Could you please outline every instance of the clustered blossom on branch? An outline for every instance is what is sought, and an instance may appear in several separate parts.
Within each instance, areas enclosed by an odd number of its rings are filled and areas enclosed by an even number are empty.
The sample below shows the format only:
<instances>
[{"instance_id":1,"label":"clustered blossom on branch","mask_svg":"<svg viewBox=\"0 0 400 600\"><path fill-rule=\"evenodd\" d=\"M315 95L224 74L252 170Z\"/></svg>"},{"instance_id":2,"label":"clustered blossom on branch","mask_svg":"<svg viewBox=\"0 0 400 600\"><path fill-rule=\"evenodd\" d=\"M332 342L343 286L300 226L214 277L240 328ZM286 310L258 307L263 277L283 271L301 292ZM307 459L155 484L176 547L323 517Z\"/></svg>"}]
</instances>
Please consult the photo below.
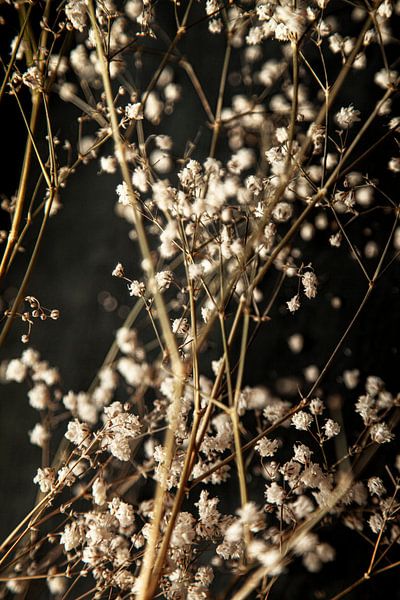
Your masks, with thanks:
<instances>
[{"instance_id":1,"label":"clustered blossom on branch","mask_svg":"<svg viewBox=\"0 0 400 600\"><path fill-rule=\"evenodd\" d=\"M377 178L362 167L363 141L372 122L380 133L375 145L391 140L384 177L397 177L400 121L393 111L400 77L391 59L400 2L382 1L369 6L344 4L349 20L328 0L294 4L285 0L231 2L175 3L169 7L177 28L168 49L158 4L149 0L70 0L58 6L14 3L15 10L30 23L26 33L11 40L8 79L4 88L19 103L29 93L33 103L41 102L47 119L56 98L78 112L77 141L63 140L45 120L48 156L35 141L40 135L33 117L27 137L40 168L40 179L25 221L42 214L44 228L61 207L60 192L73 172L94 161L100 176L114 178L114 212L123 220L137 255L111 256L110 276L131 308L89 390L63 390L61 374L30 347L1 366L2 379L27 386L27 409L37 411L38 421L29 433L30 442L42 450L42 462L32 479L41 494L27 526L23 520L5 543L15 558L8 564L6 590L29 597L31 580L44 579L53 597L70 597L208 600L221 591L234 600L256 593L267 598L277 578L290 576L292 563L299 560L310 575L336 559L335 540L323 525L343 526L371 543L374 551L364 579L376 574L382 558L392 568L400 530L399 512L400 456L395 448L400 397L389 391L380 376L365 374L357 360L338 377L339 394L332 395L323 380L378 281L397 261L400 248L399 205ZM308 341L298 315L312 315L316 305L335 313L342 307L341 291L320 254L349 261L365 283L362 303L349 324L345 323L325 363L316 355L314 365L301 362ZM293 374L249 386L253 339L279 324L296 323L285 341ZM180 42L203 24L204 48L211 41L221 52L221 71L216 100L198 71L190 47L181 50ZM18 305L5 310L6 321L29 323L21 342L28 343L33 320L59 319L60 311L43 308L36 297L23 295L31 310L20 313ZM174 139L172 123L185 125L185 101L193 93L204 120L199 136L207 141ZM5 250L1 278L26 240L11 230L0 235ZM362 70L377 101L348 100L347 88ZM22 184L15 197L1 201L16 229L24 203ZM381 214L384 238L371 239L370 215ZM373 458L384 449L389 457L385 470ZM62 426L64 438L58 450L55 441ZM153 65L150 78L142 65ZM318 254L310 242L318 240Z\"/></svg>"}]
</instances>

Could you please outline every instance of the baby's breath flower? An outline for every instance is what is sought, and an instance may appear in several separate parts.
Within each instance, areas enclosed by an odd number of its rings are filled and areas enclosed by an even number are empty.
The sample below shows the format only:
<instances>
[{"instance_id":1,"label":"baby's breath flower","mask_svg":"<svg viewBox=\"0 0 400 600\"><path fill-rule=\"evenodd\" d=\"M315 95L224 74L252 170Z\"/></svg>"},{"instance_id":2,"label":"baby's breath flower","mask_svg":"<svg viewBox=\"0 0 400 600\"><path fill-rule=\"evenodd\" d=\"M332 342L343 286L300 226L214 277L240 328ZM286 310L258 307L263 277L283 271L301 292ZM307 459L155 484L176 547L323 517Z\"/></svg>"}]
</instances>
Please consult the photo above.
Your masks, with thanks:
<instances>
[{"instance_id":1,"label":"baby's breath flower","mask_svg":"<svg viewBox=\"0 0 400 600\"><path fill-rule=\"evenodd\" d=\"M374 82L380 87L384 89L388 88L390 85L395 84L396 80L398 79L398 75L397 71L393 70L388 70L383 68L375 74L374 78Z\"/></svg>"},{"instance_id":2,"label":"baby's breath flower","mask_svg":"<svg viewBox=\"0 0 400 600\"><path fill-rule=\"evenodd\" d=\"M156 283L160 291L163 291L169 288L174 278L173 272L166 270L162 271L160 271L155 274L155 277Z\"/></svg>"},{"instance_id":3,"label":"baby's breath flower","mask_svg":"<svg viewBox=\"0 0 400 600\"><path fill-rule=\"evenodd\" d=\"M294 334L288 338L288 344L291 351L296 354L302 351L304 342L304 337L300 334Z\"/></svg>"},{"instance_id":4,"label":"baby's breath flower","mask_svg":"<svg viewBox=\"0 0 400 600\"><path fill-rule=\"evenodd\" d=\"M189 323L187 319L185 318L181 318L179 319L175 319L172 323L172 331L176 334L183 337L187 335L190 329Z\"/></svg>"},{"instance_id":5,"label":"baby's breath flower","mask_svg":"<svg viewBox=\"0 0 400 600\"><path fill-rule=\"evenodd\" d=\"M319 398L315 398L311 400L310 405L310 412L314 415L321 415L324 410L324 403Z\"/></svg>"},{"instance_id":6,"label":"baby's breath flower","mask_svg":"<svg viewBox=\"0 0 400 600\"><path fill-rule=\"evenodd\" d=\"M324 429L325 435L327 439L333 438L333 437L337 436L340 432L340 425L331 419L327 419L325 423L322 428Z\"/></svg>"},{"instance_id":7,"label":"baby's breath flower","mask_svg":"<svg viewBox=\"0 0 400 600\"><path fill-rule=\"evenodd\" d=\"M122 204L123 206L127 206L131 204L131 198L126 182L124 181L123 183L118 185L116 189L116 192L118 196L118 202Z\"/></svg>"},{"instance_id":8,"label":"baby's breath flower","mask_svg":"<svg viewBox=\"0 0 400 600\"><path fill-rule=\"evenodd\" d=\"M132 528L134 521L134 512L133 508L129 503L123 502L120 498L114 497L112 501L108 503L108 507L110 514L114 515L117 519L121 527L125 529L128 528Z\"/></svg>"},{"instance_id":9,"label":"baby's breath flower","mask_svg":"<svg viewBox=\"0 0 400 600\"><path fill-rule=\"evenodd\" d=\"M205 306L201 308L201 315L204 322L207 323L212 313L212 308L208 306Z\"/></svg>"},{"instance_id":10,"label":"baby's breath flower","mask_svg":"<svg viewBox=\"0 0 400 600\"><path fill-rule=\"evenodd\" d=\"M82 533L77 522L73 522L71 523L67 523L62 534L60 538L60 543L64 545L65 551L69 552L75 548L83 542Z\"/></svg>"},{"instance_id":11,"label":"baby's breath flower","mask_svg":"<svg viewBox=\"0 0 400 600\"><path fill-rule=\"evenodd\" d=\"M258 559L263 566L268 568L268 572L270 576L276 576L280 575L283 571L284 567L281 554L279 550L275 548L270 548L263 551L258 555Z\"/></svg>"},{"instance_id":12,"label":"baby's breath flower","mask_svg":"<svg viewBox=\"0 0 400 600\"><path fill-rule=\"evenodd\" d=\"M335 247L339 247L341 246L342 238L343 237L340 231L335 234L332 234L329 239L329 242L331 246Z\"/></svg>"},{"instance_id":13,"label":"baby's breath flower","mask_svg":"<svg viewBox=\"0 0 400 600\"><path fill-rule=\"evenodd\" d=\"M290 41L299 39L304 31L304 29L306 22L306 15L304 9L296 9L286 6L277 5L272 18L270 22L270 26L276 39L280 41Z\"/></svg>"},{"instance_id":14,"label":"baby's breath flower","mask_svg":"<svg viewBox=\"0 0 400 600\"><path fill-rule=\"evenodd\" d=\"M194 525L195 521L193 517L190 513L186 512L181 512L178 517L173 533L171 540L171 548L183 548L189 545L193 542L195 536Z\"/></svg>"},{"instance_id":15,"label":"baby's breath flower","mask_svg":"<svg viewBox=\"0 0 400 600\"><path fill-rule=\"evenodd\" d=\"M201 490L199 501L194 505L198 507L199 517L199 523L196 529L197 533L202 537L213 537L219 530L219 522L221 516L217 508L219 502L219 498L210 498L208 490Z\"/></svg>"},{"instance_id":16,"label":"baby's breath flower","mask_svg":"<svg viewBox=\"0 0 400 600\"><path fill-rule=\"evenodd\" d=\"M376 513L371 516L368 521L370 527L373 532L373 533L377 534L381 531L383 526L384 526L384 522L383 517L379 514Z\"/></svg>"},{"instance_id":17,"label":"baby's breath flower","mask_svg":"<svg viewBox=\"0 0 400 600\"><path fill-rule=\"evenodd\" d=\"M294 455L293 460L294 460L302 464L307 464L309 463L311 458L312 452L306 445L302 444L298 445L294 445Z\"/></svg>"},{"instance_id":18,"label":"baby's breath flower","mask_svg":"<svg viewBox=\"0 0 400 600\"><path fill-rule=\"evenodd\" d=\"M5 377L7 381L14 381L20 383L24 380L28 373L27 367L22 360L18 359L12 359L8 363L6 368Z\"/></svg>"},{"instance_id":19,"label":"baby's breath flower","mask_svg":"<svg viewBox=\"0 0 400 600\"><path fill-rule=\"evenodd\" d=\"M386 493L386 490L383 484L383 482L381 478L377 477L373 477L369 478L367 483L370 494L374 495L381 496Z\"/></svg>"},{"instance_id":20,"label":"baby's breath flower","mask_svg":"<svg viewBox=\"0 0 400 600\"><path fill-rule=\"evenodd\" d=\"M107 487L102 477L98 477L93 484L92 489L93 500L97 505L101 506L105 504L107 497Z\"/></svg>"},{"instance_id":21,"label":"baby's breath flower","mask_svg":"<svg viewBox=\"0 0 400 600\"><path fill-rule=\"evenodd\" d=\"M312 416L307 413L304 411L299 411L299 412L293 415L292 418L292 423L295 427L296 429L301 430L307 430L310 425L312 422Z\"/></svg>"},{"instance_id":22,"label":"baby's breath flower","mask_svg":"<svg viewBox=\"0 0 400 600\"><path fill-rule=\"evenodd\" d=\"M197 263L190 263L188 269L189 278L193 280L197 279L199 276L200 278L203 273L203 269L204 270L202 265Z\"/></svg>"},{"instance_id":23,"label":"baby's breath flower","mask_svg":"<svg viewBox=\"0 0 400 600\"><path fill-rule=\"evenodd\" d=\"M357 368L352 370L347 370L343 372L343 381L347 389L353 389L358 386L360 372Z\"/></svg>"},{"instance_id":24,"label":"baby's breath flower","mask_svg":"<svg viewBox=\"0 0 400 600\"><path fill-rule=\"evenodd\" d=\"M399 173L400 171L400 158L398 157L394 157L389 161L388 166L389 170L395 173Z\"/></svg>"},{"instance_id":25,"label":"baby's breath flower","mask_svg":"<svg viewBox=\"0 0 400 600\"><path fill-rule=\"evenodd\" d=\"M107 447L108 451L121 461L126 461L130 459L131 454L130 441L134 439L139 435L141 428L141 424L138 417L125 411L123 405L119 402L114 402L109 406L104 408L105 421L104 434L102 440L102 445Z\"/></svg>"},{"instance_id":26,"label":"baby's breath flower","mask_svg":"<svg viewBox=\"0 0 400 600\"><path fill-rule=\"evenodd\" d=\"M102 171L106 173L111 174L115 173L117 169L117 161L115 157L116 156L108 156L104 157L100 157L100 167Z\"/></svg>"},{"instance_id":27,"label":"baby's breath flower","mask_svg":"<svg viewBox=\"0 0 400 600\"><path fill-rule=\"evenodd\" d=\"M23 74L22 79L23 83L28 87L34 90L42 89L43 83L43 77L40 71L35 64L27 69L27 71Z\"/></svg>"},{"instance_id":28,"label":"baby's breath flower","mask_svg":"<svg viewBox=\"0 0 400 600\"><path fill-rule=\"evenodd\" d=\"M360 116L360 111L356 110L352 104L347 107L342 107L339 112L335 115L335 119L340 128L345 129L349 129L355 122L360 121L359 114Z\"/></svg>"},{"instance_id":29,"label":"baby's breath flower","mask_svg":"<svg viewBox=\"0 0 400 600\"><path fill-rule=\"evenodd\" d=\"M24 586L24 582L20 580L16 579L8 579L6 586L7 590L8 590L13 594L22 594L25 588Z\"/></svg>"},{"instance_id":30,"label":"baby's breath flower","mask_svg":"<svg viewBox=\"0 0 400 600\"><path fill-rule=\"evenodd\" d=\"M298 294L297 294L294 296L288 301L286 303L289 311L293 313L297 311L300 307L300 298Z\"/></svg>"},{"instance_id":31,"label":"baby's breath flower","mask_svg":"<svg viewBox=\"0 0 400 600\"><path fill-rule=\"evenodd\" d=\"M125 273L123 265L119 262L115 267L112 272L112 276L116 277L121 278L125 277Z\"/></svg>"},{"instance_id":32,"label":"baby's breath flower","mask_svg":"<svg viewBox=\"0 0 400 600\"><path fill-rule=\"evenodd\" d=\"M63 595L66 590L67 586L68 578L60 576L55 574L57 571L52 572L51 568L48 573L46 582L48 587L51 594L59 597Z\"/></svg>"},{"instance_id":33,"label":"baby's breath flower","mask_svg":"<svg viewBox=\"0 0 400 600\"><path fill-rule=\"evenodd\" d=\"M34 427L29 433L30 442L34 445L44 448L46 444L50 437L50 435L48 431L41 423L37 423Z\"/></svg>"},{"instance_id":34,"label":"baby's breath flower","mask_svg":"<svg viewBox=\"0 0 400 600\"><path fill-rule=\"evenodd\" d=\"M136 168L133 173L132 176L132 182L133 186L141 192L143 193L147 191L148 189L148 176L146 170L142 168Z\"/></svg>"},{"instance_id":35,"label":"baby's breath flower","mask_svg":"<svg viewBox=\"0 0 400 600\"><path fill-rule=\"evenodd\" d=\"M67 432L65 433L65 437L74 444L78 446L82 445L87 447L90 443L90 429L87 424L81 423L76 419L72 420L68 424Z\"/></svg>"},{"instance_id":36,"label":"baby's breath flower","mask_svg":"<svg viewBox=\"0 0 400 600\"><path fill-rule=\"evenodd\" d=\"M368 395L372 397L376 397L380 391L382 391L384 387L384 383L382 379L380 377L374 376L369 376L366 381L365 388Z\"/></svg>"},{"instance_id":37,"label":"baby's breath flower","mask_svg":"<svg viewBox=\"0 0 400 600\"><path fill-rule=\"evenodd\" d=\"M45 383L39 382L28 392L29 402L30 405L37 410L44 410L48 406L50 399L50 395L48 387Z\"/></svg>"},{"instance_id":38,"label":"baby's breath flower","mask_svg":"<svg viewBox=\"0 0 400 600\"><path fill-rule=\"evenodd\" d=\"M270 440L265 436L259 440L255 446L255 450L259 453L261 457L273 457L276 452L279 446L278 440Z\"/></svg>"},{"instance_id":39,"label":"baby's breath flower","mask_svg":"<svg viewBox=\"0 0 400 600\"><path fill-rule=\"evenodd\" d=\"M71 23L73 28L81 32L85 29L86 25L87 15L87 6L85 0L69 0L65 6L65 13L67 18Z\"/></svg>"},{"instance_id":40,"label":"baby's breath flower","mask_svg":"<svg viewBox=\"0 0 400 600\"><path fill-rule=\"evenodd\" d=\"M291 217L293 213L293 206L286 202L279 202L273 210L272 213L273 218L278 222L284 222L288 221Z\"/></svg>"},{"instance_id":41,"label":"baby's breath flower","mask_svg":"<svg viewBox=\"0 0 400 600\"><path fill-rule=\"evenodd\" d=\"M39 352L31 348L28 348L22 353L21 360L27 367L29 367L33 368L38 362L40 358L40 356Z\"/></svg>"},{"instance_id":42,"label":"baby's breath flower","mask_svg":"<svg viewBox=\"0 0 400 600\"><path fill-rule=\"evenodd\" d=\"M135 280L128 284L128 287L130 295L130 296L139 297L140 297L144 296L145 290L146 290L144 282L140 282L136 280Z\"/></svg>"},{"instance_id":43,"label":"baby's breath flower","mask_svg":"<svg viewBox=\"0 0 400 600\"><path fill-rule=\"evenodd\" d=\"M306 271L302 277L302 283L304 288L304 292L307 298L311 299L315 297L317 293L317 289L318 281L316 275L311 271Z\"/></svg>"},{"instance_id":44,"label":"baby's breath flower","mask_svg":"<svg viewBox=\"0 0 400 600\"><path fill-rule=\"evenodd\" d=\"M49 492L52 488L55 481L55 473L54 469L49 467L42 468L38 468L37 473L33 480L33 482L39 485L41 492L45 493Z\"/></svg>"},{"instance_id":45,"label":"baby's breath flower","mask_svg":"<svg viewBox=\"0 0 400 600\"><path fill-rule=\"evenodd\" d=\"M272 482L270 485L266 486L265 493L266 498L268 503L273 504L281 505L283 502L285 497L285 493L284 489L275 482Z\"/></svg>"},{"instance_id":46,"label":"baby's breath flower","mask_svg":"<svg viewBox=\"0 0 400 600\"><path fill-rule=\"evenodd\" d=\"M312 383L316 381L319 375L319 368L315 365L309 365L303 369L304 376L306 381Z\"/></svg>"},{"instance_id":47,"label":"baby's breath flower","mask_svg":"<svg viewBox=\"0 0 400 600\"><path fill-rule=\"evenodd\" d=\"M355 409L357 413L361 416L363 420L366 425L376 420L377 416L377 412L375 407L375 403L372 397L368 395L363 395L359 397L355 405Z\"/></svg>"},{"instance_id":48,"label":"baby's breath flower","mask_svg":"<svg viewBox=\"0 0 400 600\"><path fill-rule=\"evenodd\" d=\"M133 120L142 120L143 118L143 107L141 102L136 102L138 103L130 103L126 105L125 110L125 115L128 119Z\"/></svg>"},{"instance_id":49,"label":"baby's breath flower","mask_svg":"<svg viewBox=\"0 0 400 600\"><path fill-rule=\"evenodd\" d=\"M373 441L379 444L388 443L394 438L394 434L393 434L385 423L376 423L370 427L369 433L372 440Z\"/></svg>"}]
</instances>

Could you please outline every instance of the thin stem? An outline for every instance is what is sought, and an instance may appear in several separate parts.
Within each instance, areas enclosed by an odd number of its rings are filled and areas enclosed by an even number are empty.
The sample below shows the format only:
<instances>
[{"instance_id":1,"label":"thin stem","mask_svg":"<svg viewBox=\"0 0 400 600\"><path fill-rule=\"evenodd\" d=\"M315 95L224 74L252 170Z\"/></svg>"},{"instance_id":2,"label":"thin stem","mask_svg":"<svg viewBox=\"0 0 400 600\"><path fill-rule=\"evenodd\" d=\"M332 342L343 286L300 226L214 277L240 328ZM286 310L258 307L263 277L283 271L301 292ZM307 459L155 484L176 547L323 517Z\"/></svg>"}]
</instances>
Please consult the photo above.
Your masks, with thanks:
<instances>
[{"instance_id":1,"label":"thin stem","mask_svg":"<svg viewBox=\"0 0 400 600\"><path fill-rule=\"evenodd\" d=\"M93 0L89 0L88 5L90 18L96 41L96 48L99 60L106 99L108 107L116 153L123 178L130 196L133 210L135 227L137 232L140 250L143 258L150 289L154 290L154 296L158 318L176 379L175 391L169 425L164 445L166 469L171 464L174 450L174 431L180 408L184 366L180 358L178 348L170 326L168 315L163 298L156 284L153 262L144 227L141 214L132 185L131 178L125 156L125 148L119 132L119 126L114 102L107 61L104 52L103 43L96 19ZM138 596L138 600L144 600L147 596L159 533L163 510L164 487L158 481L155 497L155 501L150 535L146 546L141 574L141 590ZM163 67L159 67L158 77L160 75Z\"/></svg>"},{"instance_id":2,"label":"thin stem","mask_svg":"<svg viewBox=\"0 0 400 600\"><path fill-rule=\"evenodd\" d=\"M224 93L225 89L228 72L229 64L232 50L230 40L230 34L228 31L227 43L225 51L224 59L220 81L217 103L215 114L215 119L213 125L213 131L211 144L209 154L210 157L214 157L218 140L220 134L221 124L221 115L223 104Z\"/></svg>"}]
</instances>

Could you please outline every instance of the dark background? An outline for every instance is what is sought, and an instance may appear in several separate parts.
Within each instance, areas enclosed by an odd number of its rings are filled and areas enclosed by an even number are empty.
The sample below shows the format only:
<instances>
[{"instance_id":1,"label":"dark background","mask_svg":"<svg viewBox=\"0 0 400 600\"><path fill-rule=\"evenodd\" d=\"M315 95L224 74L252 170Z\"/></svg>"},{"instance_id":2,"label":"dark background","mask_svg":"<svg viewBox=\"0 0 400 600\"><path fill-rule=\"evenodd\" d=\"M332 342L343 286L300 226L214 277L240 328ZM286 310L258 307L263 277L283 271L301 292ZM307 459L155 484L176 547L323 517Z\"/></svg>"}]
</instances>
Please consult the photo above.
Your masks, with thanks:
<instances>
[{"instance_id":1,"label":"dark background","mask_svg":"<svg viewBox=\"0 0 400 600\"><path fill-rule=\"evenodd\" d=\"M64 390L84 390L89 386L132 302L124 285L110 276L117 261L122 260L132 275L139 272L137 250L128 237L129 226L114 214L115 187L120 181L119 176L98 175L99 164L96 160L89 165L77 169L61 196L63 208L48 224L42 248L27 293L38 297L44 306L61 310L61 319L35 325L30 344L40 350L43 359L60 368ZM286 312L285 301L293 295L295 283L286 282L269 322L253 345L245 383L251 385L265 385L275 391L283 377L293 377L303 391L307 391L302 369L311 364L322 367L351 319L366 290L365 281L356 263L350 259L345 243L338 249L332 249L327 242L330 232L322 231L306 244L296 237L294 244L304 250L304 260L311 262L320 279L320 294L316 301L306 303L294 317ZM363 387L347 393L339 378L344 369L358 368L361 372L360 383L369 375L381 376L390 392L398 393L400 312L399 307L400 261L396 261L380 280L344 346L339 352L322 385L328 397L340 393L346 406L351 405ZM27 433L38 420L38 414L28 405L26 385L9 384L0 386L0 531L3 538L31 507L36 493L32 479L40 460L40 450L30 445ZM325 566L320 574L310 575L300 566L291 567L290 577L282 577L271 597L289 600L328 597L322 591L333 593L342 589L364 570L371 551L355 534L343 528L330 531L326 533L337 550L338 560ZM183 156L187 140L196 141L194 158L205 159L211 136L201 106L181 69L175 68L175 81L183 86L183 98L172 115L163 121L160 131L173 136L175 157ZM222 37L208 35L204 44L205 24L191 29L178 48L188 57L205 88L212 107L216 104L223 53ZM1 162L1 189L8 198L17 188L25 137L24 126L13 99L6 96L1 107L3 156ZM337 106L354 103L365 115L381 93L370 83L370 72L352 72ZM362 166L371 177L378 177L383 188L397 202L397 179L385 170L388 158L396 153L395 143L389 140L369 157ZM372 237L382 247L394 219L380 210L353 225L352 238L361 247ZM397 575L395 571L355 590L348 598L400 598ZM76 110L63 103L55 95L50 99L59 137L69 139L76 146ZM25 240L26 253L19 254L3 291L2 310L7 306L19 286L37 231L34 227ZM20 322L15 322L0 359L19 357L23 349L19 338L24 331ZM171 37L174 33L174 22L169 3L163 2L158 7L160 22ZM300 355L291 354L287 344L288 335L299 332L305 336L305 347ZM3 52L7 52L10 39L15 35L11 22L0 37ZM370 130L364 146L377 138L382 130L381 122ZM146 62L144 76L149 77L160 59L153 57ZM262 286L266 297L271 291L275 276L270 274ZM376 70L380 58L376 45L369 69ZM222 137L217 158L227 158L226 145ZM331 306L332 295L340 297L343 305L335 311ZM9 228L8 216L3 211L1 229ZM371 273L378 259L365 261ZM228 84L226 98L238 92ZM239 55L235 52L233 60L239 67ZM105 310L104 298L113 309ZM347 22L348 14L342 12L342 18Z\"/></svg>"}]
</instances>

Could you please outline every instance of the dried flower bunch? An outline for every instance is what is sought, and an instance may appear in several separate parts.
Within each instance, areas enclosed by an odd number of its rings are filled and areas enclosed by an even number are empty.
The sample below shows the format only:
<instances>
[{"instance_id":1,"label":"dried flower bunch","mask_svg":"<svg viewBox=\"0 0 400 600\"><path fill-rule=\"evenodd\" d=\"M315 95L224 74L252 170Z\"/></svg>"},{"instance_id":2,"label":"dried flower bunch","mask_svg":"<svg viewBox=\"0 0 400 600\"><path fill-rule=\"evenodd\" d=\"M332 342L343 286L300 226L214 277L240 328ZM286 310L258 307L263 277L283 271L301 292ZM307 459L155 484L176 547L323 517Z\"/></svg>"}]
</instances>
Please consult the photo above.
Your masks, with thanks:
<instances>
[{"instance_id":1,"label":"dried flower bunch","mask_svg":"<svg viewBox=\"0 0 400 600\"><path fill-rule=\"evenodd\" d=\"M26 385L29 406L38 412L38 422L29 433L31 443L42 450L42 462L32 477L39 493L33 509L2 542L0 558L3 596L31 597L187 600L272 598L282 578L289 577L295 565L313 575L337 560L334 527L364 540L370 557L363 571L350 573L345 587L331 597L338 600L381 574L399 568L400 521L399 517L400 455L398 449L400 395L375 374L363 374L361 363L342 372L340 398L324 387L324 377L343 348L367 302L398 262L400 246L399 205L388 189L400 170L398 153L400 121L395 112L399 81L398 60L392 60L400 11L400 1L259 0L156 3L151 0L69 0L65 2L17 0L6 4L6 15L20 24L3 62L0 103L7 97L18 105L28 135L17 194L1 203L12 224L0 234L4 250L0 278L4 282L25 242L30 252L22 283L4 314L0 343L24 321L23 343L34 340L32 323L62 317L64 308L47 310L31 292L30 279L45 230L57 216L70 175L96 161L99 177L116 177L115 213L126 221L141 271L139 276L130 256L113 256L113 275L131 309L90 389L76 392L63 389L62 375L30 345L2 363L3 380ZM295 364L304 351L306 326L297 318L326 298L326 265L340 255L362 276L361 298L349 322L344 322L325 362L306 366L301 379L278 374L276 380L250 385L253 341L268 338L270 322L296 322L296 329L285 340ZM202 143L190 139L183 150L169 132L168 119L179 118L188 92L194 93L203 124ZM185 45L194 31L222 53L212 66L219 79L215 99L193 65L200 50ZM53 126L53 104L66 103L77 111L77 145ZM385 151L383 181L368 171L369 155L382 147ZM351 95L359 77L367 79L374 101ZM359 232L372 227L372 218L381 218L381 237L364 239ZM163 9L175 20L173 40L164 32ZM334 258L316 261L310 246L318 235L320 251ZM334 284L328 309L337 311L342 303ZM27 232L35 231L31 249ZM31 196L29 182L36 182Z\"/></svg>"}]
</instances>

